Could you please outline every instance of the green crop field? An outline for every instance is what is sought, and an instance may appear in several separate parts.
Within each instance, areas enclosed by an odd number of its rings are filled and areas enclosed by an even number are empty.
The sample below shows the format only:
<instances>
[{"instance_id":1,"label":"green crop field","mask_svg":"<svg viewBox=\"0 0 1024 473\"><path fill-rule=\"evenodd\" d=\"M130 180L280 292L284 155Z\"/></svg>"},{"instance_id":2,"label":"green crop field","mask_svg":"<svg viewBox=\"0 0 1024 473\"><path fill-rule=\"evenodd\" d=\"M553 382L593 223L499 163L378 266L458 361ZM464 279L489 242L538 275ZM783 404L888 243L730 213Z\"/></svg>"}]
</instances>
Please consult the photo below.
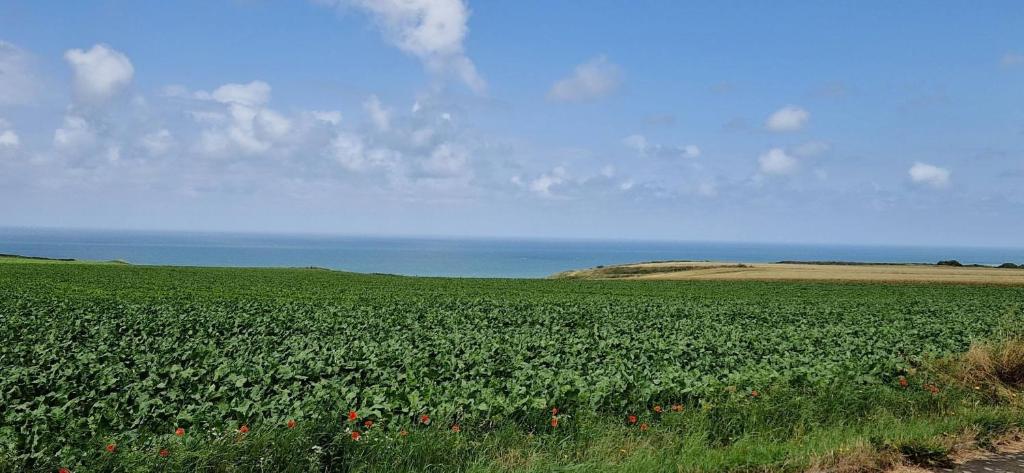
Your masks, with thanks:
<instances>
[{"instance_id":1,"label":"green crop field","mask_svg":"<svg viewBox=\"0 0 1024 473\"><path fill-rule=\"evenodd\" d=\"M800 470L851 445L929 457L932 438L978 426L994 433L1020 426L1022 412L990 386L958 387L927 369L930 361L954 356L983 341L1007 339L1024 326L1024 287L802 283L447 279L351 274L319 270L187 268L4 261L0 263L0 470L54 471L63 466L75 471L370 471L555 471Z\"/></svg>"}]
</instances>

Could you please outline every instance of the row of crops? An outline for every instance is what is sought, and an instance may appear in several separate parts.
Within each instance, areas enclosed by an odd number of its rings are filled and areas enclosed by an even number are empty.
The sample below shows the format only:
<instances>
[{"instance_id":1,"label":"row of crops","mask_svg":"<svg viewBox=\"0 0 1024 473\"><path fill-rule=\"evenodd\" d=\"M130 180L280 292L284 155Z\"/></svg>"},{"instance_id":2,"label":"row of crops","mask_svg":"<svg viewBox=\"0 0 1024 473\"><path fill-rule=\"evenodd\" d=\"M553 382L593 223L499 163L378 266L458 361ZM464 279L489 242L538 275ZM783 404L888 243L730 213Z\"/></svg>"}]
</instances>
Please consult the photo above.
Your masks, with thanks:
<instances>
[{"instance_id":1,"label":"row of crops","mask_svg":"<svg viewBox=\"0 0 1024 473\"><path fill-rule=\"evenodd\" d=\"M470 280L359 275L312 270L205 269L6 262L0 270L0 451L31 456L52 455L69 446L166 434L180 426L191 432L341 416L351 410L386 427L415 424L425 414L440 423L483 427L527 420L554 405L569 413L585 411L623 415L656 405L691 404L730 385L742 393L778 385L827 386L838 381L857 384L892 383L922 356L963 351L973 339L998 337L1014 326L1024 326L1024 288L948 286L806 284L750 282L670 282L525 280Z\"/></svg>"}]
</instances>

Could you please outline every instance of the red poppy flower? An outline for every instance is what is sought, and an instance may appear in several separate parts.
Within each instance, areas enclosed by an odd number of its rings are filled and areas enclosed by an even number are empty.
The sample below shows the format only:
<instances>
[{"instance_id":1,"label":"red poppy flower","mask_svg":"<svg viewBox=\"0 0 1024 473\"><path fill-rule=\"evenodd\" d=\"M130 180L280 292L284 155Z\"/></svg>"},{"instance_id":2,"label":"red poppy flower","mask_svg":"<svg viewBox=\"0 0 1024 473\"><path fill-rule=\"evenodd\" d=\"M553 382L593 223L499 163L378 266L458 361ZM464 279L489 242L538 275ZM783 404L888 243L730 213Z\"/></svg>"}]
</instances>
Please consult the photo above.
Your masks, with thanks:
<instances>
[{"instance_id":1,"label":"red poppy flower","mask_svg":"<svg viewBox=\"0 0 1024 473\"><path fill-rule=\"evenodd\" d=\"M289 419L286 424L289 429L293 429L295 428L297 424L295 420L293 419Z\"/></svg>"},{"instance_id":2,"label":"red poppy flower","mask_svg":"<svg viewBox=\"0 0 1024 473\"><path fill-rule=\"evenodd\" d=\"M420 416L420 422L423 424L429 424L431 421L429 415L424 414Z\"/></svg>"},{"instance_id":3,"label":"red poppy flower","mask_svg":"<svg viewBox=\"0 0 1024 473\"><path fill-rule=\"evenodd\" d=\"M661 405L657 405L655 406L654 406L653 410L655 413L659 413L659 414L663 412L663 409Z\"/></svg>"},{"instance_id":4,"label":"red poppy flower","mask_svg":"<svg viewBox=\"0 0 1024 473\"><path fill-rule=\"evenodd\" d=\"M348 419L351 423L352 422L356 421L358 417L356 411L352 410L350 410L348 414Z\"/></svg>"},{"instance_id":5,"label":"red poppy flower","mask_svg":"<svg viewBox=\"0 0 1024 473\"><path fill-rule=\"evenodd\" d=\"M116 444L112 443L108 443L105 448L107 452L111 453L115 453L116 451Z\"/></svg>"},{"instance_id":6,"label":"red poppy flower","mask_svg":"<svg viewBox=\"0 0 1024 473\"><path fill-rule=\"evenodd\" d=\"M640 426L640 430L642 431L646 431L649 429L649 425L646 423L641 423Z\"/></svg>"},{"instance_id":7,"label":"red poppy flower","mask_svg":"<svg viewBox=\"0 0 1024 473\"><path fill-rule=\"evenodd\" d=\"M629 415L628 418L628 423L632 425L637 423L638 419L636 415Z\"/></svg>"},{"instance_id":8,"label":"red poppy flower","mask_svg":"<svg viewBox=\"0 0 1024 473\"><path fill-rule=\"evenodd\" d=\"M170 453L168 449L164 448L165 449L161 449L158 453L160 457L164 457L164 458L168 457Z\"/></svg>"},{"instance_id":9,"label":"red poppy flower","mask_svg":"<svg viewBox=\"0 0 1024 473\"><path fill-rule=\"evenodd\" d=\"M374 424L375 423L371 420L367 419L368 420L364 421L364 425L367 429L371 428Z\"/></svg>"},{"instance_id":10,"label":"red poppy flower","mask_svg":"<svg viewBox=\"0 0 1024 473\"><path fill-rule=\"evenodd\" d=\"M351 437L353 441L359 441L361 437L361 433L358 431L354 431L351 433Z\"/></svg>"},{"instance_id":11,"label":"red poppy flower","mask_svg":"<svg viewBox=\"0 0 1024 473\"><path fill-rule=\"evenodd\" d=\"M909 383L908 381L905 377L901 376L900 376L898 381L900 386L904 388L908 387Z\"/></svg>"},{"instance_id":12,"label":"red poppy flower","mask_svg":"<svg viewBox=\"0 0 1024 473\"><path fill-rule=\"evenodd\" d=\"M175 431L175 435L179 437L183 437L185 434L185 429L180 427L178 427Z\"/></svg>"},{"instance_id":13,"label":"red poppy flower","mask_svg":"<svg viewBox=\"0 0 1024 473\"><path fill-rule=\"evenodd\" d=\"M550 421L550 424L552 428L557 428L559 423L559 419L556 417L552 417Z\"/></svg>"},{"instance_id":14,"label":"red poppy flower","mask_svg":"<svg viewBox=\"0 0 1024 473\"><path fill-rule=\"evenodd\" d=\"M556 416L558 414L559 410L557 407L553 407L551 410L551 414L552 416Z\"/></svg>"},{"instance_id":15,"label":"red poppy flower","mask_svg":"<svg viewBox=\"0 0 1024 473\"><path fill-rule=\"evenodd\" d=\"M248 424L243 424L239 429L239 431L241 434L245 434L249 432L250 428L246 425Z\"/></svg>"},{"instance_id":16,"label":"red poppy flower","mask_svg":"<svg viewBox=\"0 0 1024 473\"><path fill-rule=\"evenodd\" d=\"M454 424L451 428L452 432L457 433L461 432L461 428L459 424Z\"/></svg>"},{"instance_id":17,"label":"red poppy flower","mask_svg":"<svg viewBox=\"0 0 1024 473\"><path fill-rule=\"evenodd\" d=\"M69 469L65 468L60 468L58 471L58 473L71 473Z\"/></svg>"},{"instance_id":18,"label":"red poppy flower","mask_svg":"<svg viewBox=\"0 0 1024 473\"><path fill-rule=\"evenodd\" d=\"M672 410L675 412L682 412L683 410L683 406L679 404L675 404L672 406Z\"/></svg>"}]
</instances>

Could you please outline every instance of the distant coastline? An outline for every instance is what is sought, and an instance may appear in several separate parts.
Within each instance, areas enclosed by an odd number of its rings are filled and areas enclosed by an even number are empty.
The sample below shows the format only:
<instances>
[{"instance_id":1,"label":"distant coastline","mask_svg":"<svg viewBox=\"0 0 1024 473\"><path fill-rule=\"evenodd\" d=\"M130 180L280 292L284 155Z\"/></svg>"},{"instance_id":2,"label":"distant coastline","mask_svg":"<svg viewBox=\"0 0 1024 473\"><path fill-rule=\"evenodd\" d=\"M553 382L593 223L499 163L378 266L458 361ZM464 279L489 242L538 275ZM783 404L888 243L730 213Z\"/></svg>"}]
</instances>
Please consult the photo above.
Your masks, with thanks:
<instances>
[{"instance_id":1,"label":"distant coastline","mask_svg":"<svg viewBox=\"0 0 1024 473\"><path fill-rule=\"evenodd\" d=\"M14 254L10 254L0 253L0 258L5 258L24 259L46 261L51 261L72 262L77 260L73 258L55 258L36 256L29 256Z\"/></svg>"},{"instance_id":2,"label":"distant coastline","mask_svg":"<svg viewBox=\"0 0 1024 473\"><path fill-rule=\"evenodd\" d=\"M555 279L632 280L713 280L732 281L743 280L798 281L884 282L1024 285L1024 267L1014 263L1005 263L998 265L962 264L955 260L943 260L936 263L888 263L833 261L783 261L772 263L749 263L702 261L663 261L604 266L560 272L551 276Z\"/></svg>"}]
</instances>

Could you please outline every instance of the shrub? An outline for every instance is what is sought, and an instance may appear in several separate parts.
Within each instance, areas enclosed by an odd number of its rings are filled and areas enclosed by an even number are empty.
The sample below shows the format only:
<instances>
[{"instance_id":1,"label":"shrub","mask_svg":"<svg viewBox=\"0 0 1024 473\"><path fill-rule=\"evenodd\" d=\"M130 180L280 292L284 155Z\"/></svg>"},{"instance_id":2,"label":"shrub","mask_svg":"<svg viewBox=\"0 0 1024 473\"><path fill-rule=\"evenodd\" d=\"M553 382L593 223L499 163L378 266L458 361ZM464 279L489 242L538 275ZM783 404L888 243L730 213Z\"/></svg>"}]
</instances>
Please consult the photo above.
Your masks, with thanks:
<instances>
[{"instance_id":1,"label":"shrub","mask_svg":"<svg viewBox=\"0 0 1024 473\"><path fill-rule=\"evenodd\" d=\"M969 350L960 356L937 365L937 372L944 374L967 389L990 389L998 396L1013 403L1020 402L1018 390L1024 387L1024 338L1017 337L997 342L985 342L972 344Z\"/></svg>"}]
</instances>

